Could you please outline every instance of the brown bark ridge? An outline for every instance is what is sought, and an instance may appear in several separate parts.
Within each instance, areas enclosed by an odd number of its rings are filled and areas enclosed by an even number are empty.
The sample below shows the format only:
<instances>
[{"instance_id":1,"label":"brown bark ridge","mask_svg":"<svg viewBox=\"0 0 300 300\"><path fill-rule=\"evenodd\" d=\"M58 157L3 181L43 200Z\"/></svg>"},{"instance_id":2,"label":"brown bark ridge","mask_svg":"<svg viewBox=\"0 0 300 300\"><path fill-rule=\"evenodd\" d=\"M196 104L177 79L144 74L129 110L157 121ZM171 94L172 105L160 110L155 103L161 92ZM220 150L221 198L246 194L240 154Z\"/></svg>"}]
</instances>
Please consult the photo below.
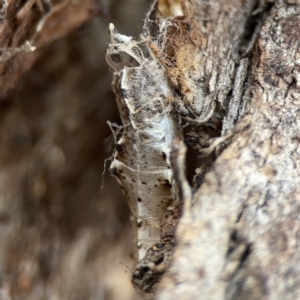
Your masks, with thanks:
<instances>
[{"instance_id":1,"label":"brown bark ridge","mask_svg":"<svg viewBox=\"0 0 300 300\"><path fill-rule=\"evenodd\" d=\"M77 28L97 14L105 12L105 5L100 1L91 0L83 1L75 1L65 0L61 1L39 0L30 0L26 1L12 0L1 0L0 19L0 88L2 93L13 87L18 79L25 71L29 69L38 56L42 47L64 36Z\"/></svg>"},{"instance_id":2,"label":"brown bark ridge","mask_svg":"<svg viewBox=\"0 0 300 300\"><path fill-rule=\"evenodd\" d=\"M300 153L299 142L299 54L300 10L299 1L276 1L271 7L266 3L262 3L255 12L263 16L257 37L253 43L253 50L247 52L251 55L241 60L240 66L245 65L245 59L249 59L249 66L243 73L237 70L233 94L229 99L235 103L230 105L224 123L227 127L223 132L231 130L231 142L217 158L204 178L203 183L193 197L191 208L184 211L176 232L176 245L171 266L160 282L156 295L158 299L298 299L300 294L299 267L300 269L299 240L300 227L299 218L300 189L299 184ZM197 5L196 13L205 11L206 22L213 25L207 35L214 41L219 53L211 56L211 60L217 63L217 77L220 83L229 77L221 71L228 62L228 56L221 55L225 46L232 47L232 36L243 27L245 16L244 12L251 1L210 1L209 6L203 1L195 1ZM245 81L242 85L238 81ZM267 12L262 11L269 8Z\"/></svg>"}]
</instances>

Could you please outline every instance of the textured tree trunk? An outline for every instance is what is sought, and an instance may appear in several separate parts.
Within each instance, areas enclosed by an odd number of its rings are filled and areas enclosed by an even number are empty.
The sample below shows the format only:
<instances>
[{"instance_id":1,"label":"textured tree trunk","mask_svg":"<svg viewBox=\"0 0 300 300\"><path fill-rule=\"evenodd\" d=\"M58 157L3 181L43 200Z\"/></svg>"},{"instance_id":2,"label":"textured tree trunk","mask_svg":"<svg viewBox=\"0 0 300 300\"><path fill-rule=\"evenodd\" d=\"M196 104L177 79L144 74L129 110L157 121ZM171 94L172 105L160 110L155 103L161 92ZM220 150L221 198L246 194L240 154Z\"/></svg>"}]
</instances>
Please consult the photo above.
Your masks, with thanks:
<instances>
[{"instance_id":1,"label":"textured tree trunk","mask_svg":"<svg viewBox=\"0 0 300 300\"><path fill-rule=\"evenodd\" d=\"M300 190L299 185L300 152L299 143L299 57L300 7L298 1L278 1L258 4L253 1L195 1L194 16L205 30L199 33L203 40L212 40L199 49L207 52L207 58L202 67L209 71L208 64L212 65L211 72L214 76L208 76L207 83L210 89L217 89L219 94L225 93L229 102L228 109L225 114L222 133L228 140L224 143L228 146L220 153L205 176L202 184L193 196L190 209L185 210L177 228L176 237L177 242L171 266L160 282L156 295L160 299L298 299L300 294L299 276L300 272L299 241L300 226L299 219ZM256 17L256 26L252 28L252 38L247 31L253 25L254 13ZM246 36L248 44L241 54L238 47L244 44ZM225 68L230 64L234 67L229 71ZM211 80L215 78L212 86Z\"/></svg>"}]
</instances>

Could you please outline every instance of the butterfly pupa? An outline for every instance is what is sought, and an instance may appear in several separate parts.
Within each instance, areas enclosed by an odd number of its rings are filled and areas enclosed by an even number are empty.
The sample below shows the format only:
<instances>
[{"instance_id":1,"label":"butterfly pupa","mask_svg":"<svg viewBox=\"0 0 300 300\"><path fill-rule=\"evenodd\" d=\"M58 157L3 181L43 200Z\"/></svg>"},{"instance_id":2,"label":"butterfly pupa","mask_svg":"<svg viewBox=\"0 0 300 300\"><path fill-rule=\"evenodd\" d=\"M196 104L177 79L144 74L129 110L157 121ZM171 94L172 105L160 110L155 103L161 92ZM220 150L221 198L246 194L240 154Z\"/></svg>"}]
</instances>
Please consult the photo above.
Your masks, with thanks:
<instances>
[{"instance_id":1,"label":"butterfly pupa","mask_svg":"<svg viewBox=\"0 0 300 300\"><path fill-rule=\"evenodd\" d=\"M135 255L137 260L142 259L149 248L160 240L160 223L166 210L177 205L178 201L176 188L173 177L173 172L170 165L169 157L172 141L180 135L172 104L174 94L169 84L165 69L150 53L145 44L136 41L132 38L118 33L113 24L109 24L109 31L111 40L106 53L106 61L114 71L112 86L116 99L123 125L122 133L117 141L115 150L110 168L111 173L116 177L127 198L131 213L132 226L134 231Z\"/></svg>"}]
</instances>

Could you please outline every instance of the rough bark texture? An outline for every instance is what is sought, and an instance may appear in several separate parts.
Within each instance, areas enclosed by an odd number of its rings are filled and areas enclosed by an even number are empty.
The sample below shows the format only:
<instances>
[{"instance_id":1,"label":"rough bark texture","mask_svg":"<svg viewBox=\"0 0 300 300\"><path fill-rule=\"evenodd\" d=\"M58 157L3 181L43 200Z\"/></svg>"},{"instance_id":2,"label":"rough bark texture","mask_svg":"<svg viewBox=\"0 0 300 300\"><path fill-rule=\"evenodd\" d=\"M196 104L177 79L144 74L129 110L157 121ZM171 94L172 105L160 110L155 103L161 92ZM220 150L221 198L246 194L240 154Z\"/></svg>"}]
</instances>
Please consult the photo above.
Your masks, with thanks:
<instances>
[{"instance_id":1,"label":"rough bark texture","mask_svg":"<svg viewBox=\"0 0 300 300\"><path fill-rule=\"evenodd\" d=\"M191 209L184 212L177 229L177 243L171 267L162 279L157 294L158 299L297 299L300 293L299 270L300 261L299 252L299 200L299 94L299 3L288 1L277 1L266 14L249 60L250 65L240 99L235 105L247 106L246 113L233 129L231 142L213 164L210 171L205 175L203 184L194 196ZM218 24L223 13L237 11L226 22L235 28L241 26L241 21L235 22L245 3L224 0L218 9L217 1L211 1L207 19L214 23L214 30L210 34L215 35L219 26L226 28L225 24ZM239 118L240 108L235 107L235 119ZM222 60L218 62L221 69L226 62ZM204 2L199 1L199 12ZM213 16L212 11L216 13L214 21ZM222 33L226 37L227 30ZM221 44L218 49L223 49Z\"/></svg>"}]
</instances>

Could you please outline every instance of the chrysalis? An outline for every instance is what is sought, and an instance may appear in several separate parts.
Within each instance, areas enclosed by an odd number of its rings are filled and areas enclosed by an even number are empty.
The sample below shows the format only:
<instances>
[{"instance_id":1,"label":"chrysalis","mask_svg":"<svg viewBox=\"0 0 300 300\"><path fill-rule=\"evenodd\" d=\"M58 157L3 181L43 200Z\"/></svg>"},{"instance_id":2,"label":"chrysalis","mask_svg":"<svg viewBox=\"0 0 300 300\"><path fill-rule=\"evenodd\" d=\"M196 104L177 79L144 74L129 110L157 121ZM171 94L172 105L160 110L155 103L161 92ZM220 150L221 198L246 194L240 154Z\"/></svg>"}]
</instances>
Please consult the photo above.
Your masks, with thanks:
<instances>
[{"instance_id":1,"label":"chrysalis","mask_svg":"<svg viewBox=\"0 0 300 300\"><path fill-rule=\"evenodd\" d=\"M111 172L117 179L127 198L131 210L137 260L142 259L149 248L160 239L159 232L160 223L165 212L170 207L174 207L178 202L176 195L176 188L173 178L173 174L169 160L170 147L173 140L181 134L176 122L172 105L174 95L170 87L165 70L159 62L148 53L147 46L141 42L137 42L133 38L117 33L112 23L109 27L111 41L107 49L106 60L114 72L112 87L115 94L123 125L122 133L117 142L112 163L110 167Z\"/></svg>"}]
</instances>

